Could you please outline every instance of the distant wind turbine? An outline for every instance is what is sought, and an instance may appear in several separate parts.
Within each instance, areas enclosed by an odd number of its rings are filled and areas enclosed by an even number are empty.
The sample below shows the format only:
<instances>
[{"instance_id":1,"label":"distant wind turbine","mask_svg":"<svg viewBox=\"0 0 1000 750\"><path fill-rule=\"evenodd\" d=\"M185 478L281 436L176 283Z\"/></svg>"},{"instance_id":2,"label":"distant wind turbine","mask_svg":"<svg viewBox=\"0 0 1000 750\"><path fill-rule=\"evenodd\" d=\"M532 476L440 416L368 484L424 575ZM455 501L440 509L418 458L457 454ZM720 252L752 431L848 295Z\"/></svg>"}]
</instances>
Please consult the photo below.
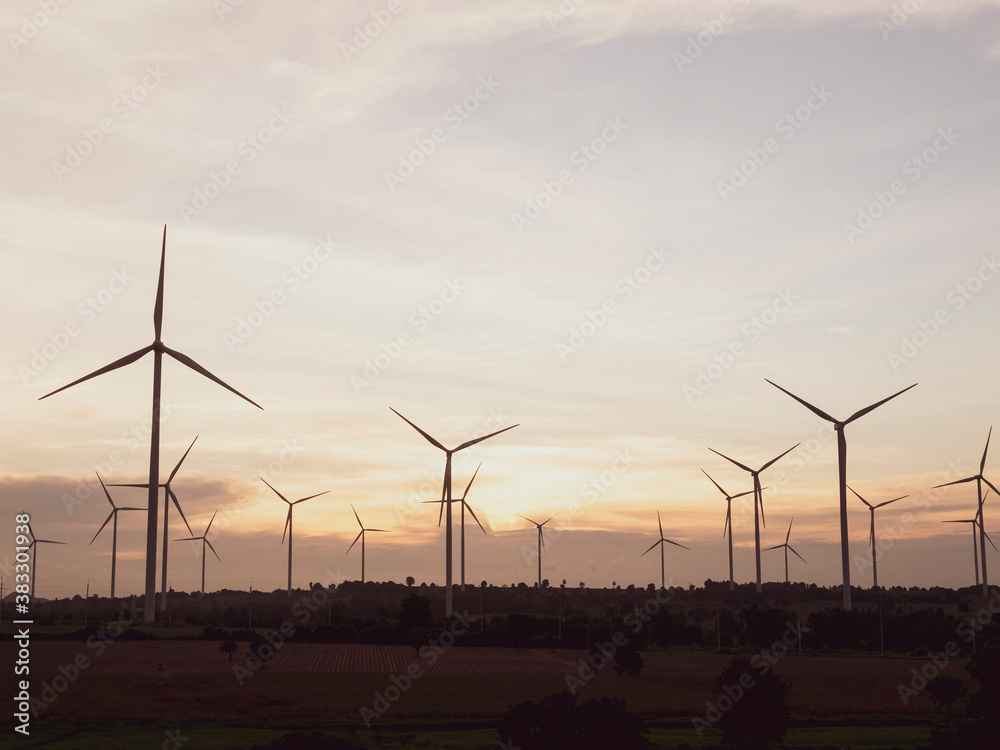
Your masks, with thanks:
<instances>
[{"instance_id":1,"label":"distant wind turbine","mask_svg":"<svg viewBox=\"0 0 1000 750\"><path fill-rule=\"evenodd\" d=\"M203 542L202 557L202 569L201 592L204 596L205 590L205 574L206 546L211 549L221 563L221 560L213 546L207 538L213 521L217 513L217 509L211 519L202 536L198 537L192 537L175 540L176 541L196 541L200 540Z\"/></svg>"},{"instance_id":2,"label":"distant wind turbine","mask_svg":"<svg viewBox=\"0 0 1000 750\"><path fill-rule=\"evenodd\" d=\"M365 533L369 531L376 532L388 532L388 530L369 528L364 527L352 503L351 505L352 511L354 511L355 516L361 528L360 532L347 551L349 553L358 540L361 539L361 582L365 583Z\"/></svg>"},{"instance_id":3,"label":"distant wind turbine","mask_svg":"<svg viewBox=\"0 0 1000 750\"><path fill-rule=\"evenodd\" d=\"M167 607L168 585L168 548L169 510L171 500L181 516L189 533L193 534L193 531L188 523L178 500L171 488L171 484L198 437L197 435L171 472L166 482L159 484L165 491L163 522L162 558L161 569L161 588L160 611L166 611ZM149 488L147 483L140 484L112 484L111 486L139 488Z\"/></svg>"},{"instance_id":4,"label":"distant wind turbine","mask_svg":"<svg viewBox=\"0 0 1000 750\"><path fill-rule=\"evenodd\" d=\"M664 537L660 517L659 511L657 511L657 516L660 539L643 553L640 557L651 551L658 545L660 546L661 558L661 590L665 590L665 572L664 543L669 543L682 548L690 550L686 546L671 540Z\"/></svg>"},{"instance_id":5,"label":"distant wind turbine","mask_svg":"<svg viewBox=\"0 0 1000 750\"><path fill-rule=\"evenodd\" d=\"M452 477L451 467L453 454L517 426L516 424L481 437L467 441L452 449L447 449L438 441L394 409L390 408L393 412L405 421L433 445L445 453L446 458L442 496L442 501L446 510L446 575L445 598L445 616L450 619L453 609L452 572L452 515L451 505L453 500L451 483Z\"/></svg>"},{"instance_id":6,"label":"distant wind turbine","mask_svg":"<svg viewBox=\"0 0 1000 750\"><path fill-rule=\"evenodd\" d=\"M465 592L465 538L464 525L465 511L467 509L485 535L488 535L485 529L466 500L468 493L482 463L480 463L467 486L461 498L453 498L452 502L460 502L462 507L460 529L460 535L461 539L460 548L460 560L461 576L460 591ZM441 516L443 513L445 500L422 501L426 503L441 503L441 508L439 514L439 527L441 523Z\"/></svg>"},{"instance_id":7,"label":"distant wind turbine","mask_svg":"<svg viewBox=\"0 0 1000 750\"><path fill-rule=\"evenodd\" d=\"M875 511L876 509L903 499L908 496L901 496L889 501L885 501L874 506L866 500L855 491L849 487L852 493L856 495L870 510L870 538L871 554L873 566L873 588L878 589L877 572L877 556L875 526Z\"/></svg>"},{"instance_id":8,"label":"distant wind turbine","mask_svg":"<svg viewBox=\"0 0 1000 750\"><path fill-rule=\"evenodd\" d=\"M292 531L293 509L294 505L305 501L328 493L330 491L326 491L305 497L295 501L290 501L286 498L265 480L262 477L261 480L279 496L289 506L282 538L283 545L286 533L289 541L288 552L288 595L291 596L292 584Z\"/></svg>"},{"instance_id":9,"label":"distant wind turbine","mask_svg":"<svg viewBox=\"0 0 1000 750\"><path fill-rule=\"evenodd\" d=\"M983 476L992 430L991 426L981 460L979 473L973 476L936 486L934 489L973 481L977 484L978 504L977 518L979 522L980 536L980 558L982 562L982 584L984 597L989 595L985 545L986 537L983 512L985 497L982 488L983 483L1000 496L1000 491L988 480Z\"/></svg>"},{"instance_id":10,"label":"distant wind turbine","mask_svg":"<svg viewBox=\"0 0 1000 750\"><path fill-rule=\"evenodd\" d=\"M788 551L792 552L804 562L808 562L792 548L789 543L790 535L793 519L791 519L786 536L786 542L782 544L766 548L764 551L767 551L784 548L785 579L785 583L789 584L788 563Z\"/></svg>"},{"instance_id":11,"label":"distant wind turbine","mask_svg":"<svg viewBox=\"0 0 1000 750\"><path fill-rule=\"evenodd\" d=\"M733 550L731 516L731 501L750 494L754 494L754 490L747 491L734 495L730 495L709 475L702 469L703 472L721 492L727 501L727 509L723 535L725 537L728 530L729 575L730 591L734 590L735 587L734 580Z\"/></svg>"},{"instance_id":12,"label":"distant wind turbine","mask_svg":"<svg viewBox=\"0 0 1000 750\"><path fill-rule=\"evenodd\" d=\"M117 531L117 513L121 511L141 511L146 509L133 507L119 507L115 505L106 486L101 478L99 474L97 474L99 480L109 503L112 509L107 518L93 538L90 544L92 544L107 525L109 521L113 522L113 530L111 574L111 581L110 598L115 599L116 563Z\"/></svg>"},{"instance_id":13,"label":"distant wind turbine","mask_svg":"<svg viewBox=\"0 0 1000 750\"><path fill-rule=\"evenodd\" d=\"M978 516L971 519L942 521L946 523L968 523L972 524L972 534L974 558L975 580L976 587L980 585L977 543L977 533L976 529L979 524ZM987 533L986 538L996 551L997 549ZM988 495L989 490L986 491Z\"/></svg>"},{"instance_id":14,"label":"distant wind turbine","mask_svg":"<svg viewBox=\"0 0 1000 750\"><path fill-rule=\"evenodd\" d=\"M756 587L759 594L762 590L760 531L760 524L763 520L765 527L766 523L764 518L762 490L758 475L768 468L781 458L796 448L800 444L798 443L788 450L767 462L758 469L754 470L743 464L710 448L708 449L751 474L753 483L754 503L754 521L756 568Z\"/></svg>"},{"instance_id":15,"label":"distant wind turbine","mask_svg":"<svg viewBox=\"0 0 1000 750\"><path fill-rule=\"evenodd\" d=\"M800 403L821 418L833 423L838 439L839 488L843 583L843 606L846 611L851 610L850 570L847 501L847 444L844 430L847 425L872 411L892 399L916 386L916 383L884 399L858 411L845 420L840 421L769 380L765 379L769 383Z\"/></svg>"},{"instance_id":16,"label":"distant wind turbine","mask_svg":"<svg viewBox=\"0 0 1000 750\"><path fill-rule=\"evenodd\" d=\"M144 622L155 621L155 585L159 467L160 403L162 360L163 354L167 354L176 360L218 384L257 407L263 408L215 376L188 356L165 346L161 340L163 307L166 226L164 226L158 282L153 316L154 328L154 340L151 344L121 358L69 384L42 396L40 400L85 381L135 362L149 352L153 352L153 376L150 463L148 481L147 532Z\"/></svg>"},{"instance_id":17,"label":"distant wind turbine","mask_svg":"<svg viewBox=\"0 0 1000 750\"><path fill-rule=\"evenodd\" d=\"M540 524L520 514L516 514L530 523L534 524L537 528L538 560L538 587L541 588L542 584L541 562L542 556L542 551L544 548L544 540L542 527L554 518L557 512Z\"/></svg>"},{"instance_id":18,"label":"distant wind turbine","mask_svg":"<svg viewBox=\"0 0 1000 750\"><path fill-rule=\"evenodd\" d=\"M34 548L32 553L31 576L30 599L35 600L35 583L37 579L37 550L39 544L44 543L66 545L66 542L55 541L36 538L29 522L28 527L28 531L32 541L28 544L29 549Z\"/></svg>"}]
</instances>

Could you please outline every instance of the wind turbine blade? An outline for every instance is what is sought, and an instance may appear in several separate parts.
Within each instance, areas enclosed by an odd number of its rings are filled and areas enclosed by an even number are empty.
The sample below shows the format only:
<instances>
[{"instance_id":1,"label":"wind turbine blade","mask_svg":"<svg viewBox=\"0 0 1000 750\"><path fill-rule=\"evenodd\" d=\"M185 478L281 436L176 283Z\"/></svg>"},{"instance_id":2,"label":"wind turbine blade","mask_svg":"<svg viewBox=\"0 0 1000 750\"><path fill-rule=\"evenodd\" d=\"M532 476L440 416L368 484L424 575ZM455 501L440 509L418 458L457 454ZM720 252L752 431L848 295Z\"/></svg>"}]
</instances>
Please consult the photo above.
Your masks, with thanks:
<instances>
[{"instance_id":1,"label":"wind turbine blade","mask_svg":"<svg viewBox=\"0 0 1000 750\"><path fill-rule=\"evenodd\" d=\"M979 477L974 476L950 482L932 487L932 489L940 488L959 484L974 481Z\"/></svg>"},{"instance_id":2,"label":"wind turbine blade","mask_svg":"<svg viewBox=\"0 0 1000 750\"><path fill-rule=\"evenodd\" d=\"M861 496L848 485L847 486L849 490L854 494L869 508L874 508L871 504Z\"/></svg>"},{"instance_id":3,"label":"wind turbine blade","mask_svg":"<svg viewBox=\"0 0 1000 750\"><path fill-rule=\"evenodd\" d=\"M661 512L657 511L658 526L659 532L661 539L663 538L663 534L662 525L660 517L660 513Z\"/></svg>"},{"instance_id":4,"label":"wind turbine blade","mask_svg":"<svg viewBox=\"0 0 1000 750\"><path fill-rule=\"evenodd\" d=\"M292 509L290 503L288 512L286 516L286 521L283 532L282 541L281 543L283 544L286 535L290 524L292 520Z\"/></svg>"},{"instance_id":5,"label":"wind turbine blade","mask_svg":"<svg viewBox=\"0 0 1000 750\"><path fill-rule=\"evenodd\" d=\"M777 549L781 549L787 545L781 544L762 549L762 551L768 551Z\"/></svg>"},{"instance_id":6,"label":"wind turbine blade","mask_svg":"<svg viewBox=\"0 0 1000 750\"><path fill-rule=\"evenodd\" d=\"M100 473L95 472L103 489L107 499L112 508L116 507L105 484L99 474Z\"/></svg>"},{"instance_id":7,"label":"wind turbine blade","mask_svg":"<svg viewBox=\"0 0 1000 750\"><path fill-rule=\"evenodd\" d=\"M124 487L137 488L144 488L148 489L149 485L148 483L137 483L133 484L125 483L111 483L106 486Z\"/></svg>"},{"instance_id":8,"label":"wind turbine blade","mask_svg":"<svg viewBox=\"0 0 1000 750\"><path fill-rule=\"evenodd\" d=\"M186 355L163 345L163 351L171 356L178 361L204 376L215 382L259 409L264 410L261 406L220 379Z\"/></svg>"},{"instance_id":9,"label":"wind turbine blade","mask_svg":"<svg viewBox=\"0 0 1000 750\"><path fill-rule=\"evenodd\" d=\"M193 531L188 523L181 507L178 501L176 496L168 486L167 492L174 505L180 514L185 523L186 527L188 528L189 532L193 534Z\"/></svg>"},{"instance_id":10,"label":"wind turbine blade","mask_svg":"<svg viewBox=\"0 0 1000 750\"><path fill-rule=\"evenodd\" d=\"M758 498L759 496L759 502L762 525L766 528L766 519L764 511L763 492L759 482L759 477L756 473L754 476L754 482Z\"/></svg>"},{"instance_id":11,"label":"wind turbine blade","mask_svg":"<svg viewBox=\"0 0 1000 750\"><path fill-rule=\"evenodd\" d=\"M395 413L428 440L432 444L443 451L447 452L447 449L439 442L397 411L391 407L388 408Z\"/></svg>"},{"instance_id":12,"label":"wind turbine blade","mask_svg":"<svg viewBox=\"0 0 1000 750\"><path fill-rule=\"evenodd\" d=\"M786 534L786 545L788 544L790 537L790 533L792 526L793 520L795 519L791 519L790 522L788 530Z\"/></svg>"},{"instance_id":13,"label":"wind turbine blade","mask_svg":"<svg viewBox=\"0 0 1000 750\"><path fill-rule=\"evenodd\" d=\"M204 543L210 548L221 563L221 559L211 543L207 538L203 538Z\"/></svg>"},{"instance_id":14,"label":"wind turbine blade","mask_svg":"<svg viewBox=\"0 0 1000 750\"><path fill-rule=\"evenodd\" d=\"M741 468L748 472L753 473L753 470L747 466L719 452L714 450L715 449L707 448L711 451L722 457Z\"/></svg>"},{"instance_id":15,"label":"wind turbine blade","mask_svg":"<svg viewBox=\"0 0 1000 750\"><path fill-rule=\"evenodd\" d=\"M558 515L558 511L554 514L540 524L539 525L539 529L550 521L556 516L554 515Z\"/></svg>"},{"instance_id":16,"label":"wind turbine blade","mask_svg":"<svg viewBox=\"0 0 1000 750\"><path fill-rule=\"evenodd\" d=\"M213 515L207 527L205 533L206 538L208 534L212 524L217 514L217 509L213 514Z\"/></svg>"},{"instance_id":17,"label":"wind turbine blade","mask_svg":"<svg viewBox=\"0 0 1000 750\"><path fill-rule=\"evenodd\" d=\"M532 524L537 526L541 525L528 518L520 514L515 514Z\"/></svg>"},{"instance_id":18,"label":"wind turbine blade","mask_svg":"<svg viewBox=\"0 0 1000 750\"><path fill-rule=\"evenodd\" d=\"M731 521L731 505L727 506L727 510L723 534L722 536L725 537L730 525Z\"/></svg>"},{"instance_id":19,"label":"wind turbine blade","mask_svg":"<svg viewBox=\"0 0 1000 750\"><path fill-rule=\"evenodd\" d=\"M259 477L261 480L263 482L277 494L282 500L291 505L291 503L279 492L265 480L261 477Z\"/></svg>"},{"instance_id":20,"label":"wind turbine blade","mask_svg":"<svg viewBox=\"0 0 1000 750\"><path fill-rule=\"evenodd\" d=\"M875 506L875 508L879 508L905 498L909 496L907 495L905 496L901 496L897 498L881 503Z\"/></svg>"},{"instance_id":21,"label":"wind turbine blade","mask_svg":"<svg viewBox=\"0 0 1000 750\"><path fill-rule=\"evenodd\" d=\"M690 550L690 548L686 547L686 546L668 539L664 538L663 541L674 545L682 548Z\"/></svg>"},{"instance_id":22,"label":"wind turbine blade","mask_svg":"<svg viewBox=\"0 0 1000 750\"><path fill-rule=\"evenodd\" d=\"M161 337L163 309L164 278L165 260L166 225L164 227L161 251L161 261L159 271L157 291L155 300L153 317L155 338L156 341L160 341Z\"/></svg>"},{"instance_id":23,"label":"wind turbine blade","mask_svg":"<svg viewBox=\"0 0 1000 750\"><path fill-rule=\"evenodd\" d=\"M782 391L807 408L817 415L826 420L837 424L837 420L825 412L816 407L771 381L765 378L765 381Z\"/></svg>"},{"instance_id":24,"label":"wind turbine blade","mask_svg":"<svg viewBox=\"0 0 1000 750\"><path fill-rule=\"evenodd\" d=\"M483 531L484 535L488 535L478 518L471 507L463 500L463 504L468 510L477 524L481 529Z\"/></svg>"},{"instance_id":25,"label":"wind turbine blade","mask_svg":"<svg viewBox=\"0 0 1000 750\"><path fill-rule=\"evenodd\" d=\"M758 473L762 472L781 458L786 455L800 445L800 443L798 443L793 446L781 454L774 458L769 461L758 469Z\"/></svg>"},{"instance_id":26,"label":"wind turbine blade","mask_svg":"<svg viewBox=\"0 0 1000 750\"><path fill-rule=\"evenodd\" d=\"M292 505L297 504L316 497L329 493L329 491L323 491L323 492L302 498L291 503Z\"/></svg>"},{"instance_id":27,"label":"wind turbine blade","mask_svg":"<svg viewBox=\"0 0 1000 750\"><path fill-rule=\"evenodd\" d=\"M192 442L168 477L166 484L170 484L175 476L179 470L183 462L193 446L198 437L196 434L196 438Z\"/></svg>"},{"instance_id":28,"label":"wind turbine blade","mask_svg":"<svg viewBox=\"0 0 1000 750\"><path fill-rule=\"evenodd\" d=\"M143 348L121 358L91 373L45 395L37 400L42 400L85 381L127 365L139 359L153 349L152 345Z\"/></svg>"},{"instance_id":29,"label":"wind turbine blade","mask_svg":"<svg viewBox=\"0 0 1000 750\"><path fill-rule=\"evenodd\" d=\"M184 538L172 540L176 542L185 541L194 541L201 540L204 538L202 537L190 537L188 538Z\"/></svg>"},{"instance_id":30,"label":"wind turbine blade","mask_svg":"<svg viewBox=\"0 0 1000 750\"><path fill-rule=\"evenodd\" d=\"M703 468L702 471L719 490L725 497L730 498L727 492L709 475L707 473Z\"/></svg>"},{"instance_id":31,"label":"wind turbine blade","mask_svg":"<svg viewBox=\"0 0 1000 750\"><path fill-rule=\"evenodd\" d=\"M992 425L989 431L985 449L981 460L980 469L980 475L984 472L988 449L992 431Z\"/></svg>"},{"instance_id":32,"label":"wind turbine blade","mask_svg":"<svg viewBox=\"0 0 1000 750\"><path fill-rule=\"evenodd\" d=\"M461 499L464 501L480 468L481 468L481 461L469 482L463 495Z\"/></svg>"},{"instance_id":33,"label":"wind turbine blade","mask_svg":"<svg viewBox=\"0 0 1000 750\"><path fill-rule=\"evenodd\" d=\"M113 518L116 512L113 509L107 518L98 531L94 536L89 544L93 544L97 537L101 532Z\"/></svg>"},{"instance_id":34,"label":"wind turbine blade","mask_svg":"<svg viewBox=\"0 0 1000 750\"><path fill-rule=\"evenodd\" d=\"M747 491L739 493L730 497L730 500L753 494L754 490L749 490L751 491ZM763 490L769 488L760 488Z\"/></svg>"},{"instance_id":35,"label":"wind turbine blade","mask_svg":"<svg viewBox=\"0 0 1000 750\"><path fill-rule=\"evenodd\" d=\"M848 424L872 411L892 399L916 386L916 383L880 401L857 412L846 420L845 420L844 425Z\"/></svg>"},{"instance_id":36,"label":"wind turbine blade","mask_svg":"<svg viewBox=\"0 0 1000 750\"><path fill-rule=\"evenodd\" d=\"M364 531L369 532L373 532L392 533L392 530L385 530L381 529L367 528L368 529L364 529Z\"/></svg>"},{"instance_id":37,"label":"wind turbine blade","mask_svg":"<svg viewBox=\"0 0 1000 750\"><path fill-rule=\"evenodd\" d=\"M659 545L661 544L663 540L659 540L643 553L639 557L643 556L654 549Z\"/></svg>"},{"instance_id":38,"label":"wind turbine blade","mask_svg":"<svg viewBox=\"0 0 1000 750\"><path fill-rule=\"evenodd\" d=\"M806 560L798 553L791 547L789 545L788 549L800 559L807 564L808 564Z\"/></svg>"},{"instance_id":39,"label":"wind turbine blade","mask_svg":"<svg viewBox=\"0 0 1000 750\"><path fill-rule=\"evenodd\" d=\"M981 477L983 482L991 489L1000 496L1000 491L988 480L984 477ZM984 503L985 501L985 495L984 497Z\"/></svg>"},{"instance_id":40,"label":"wind turbine blade","mask_svg":"<svg viewBox=\"0 0 1000 750\"><path fill-rule=\"evenodd\" d=\"M350 551L357 542L362 536L363 535L365 530L363 528L356 537L354 541L352 543L347 551L348 554Z\"/></svg>"},{"instance_id":41,"label":"wind turbine blade","mask_svg":"<svg viewBox=\"0 0 1000 750\"><path fill-rule=\"evenodd\" d=\"M351 504L351 508L355 515L357 521L362 530L364 529L363 525L352 503Z\"/></svg>"},{"instance_id":42,"label":"wind turbine blade","mask_svg":"<svg viewBox=\"0 0 1000 750\"><path fill-rule=\"evenodd\" d=\"M466 442L457 447L453 452L457 452L506 431L518 426L520 426L516 424L481 437Z\"/></svg>"},{"instance_id":43,"label":"wind turbine blade","mask_svg":"<svg viewBox=\"0 0 1000 750\"><path fill-rule=\"evenodd\" d=\"M122 511L144 511L148 510L147 508L129 507L119 507L115 510Z\"/></svg>"}]
</instances>

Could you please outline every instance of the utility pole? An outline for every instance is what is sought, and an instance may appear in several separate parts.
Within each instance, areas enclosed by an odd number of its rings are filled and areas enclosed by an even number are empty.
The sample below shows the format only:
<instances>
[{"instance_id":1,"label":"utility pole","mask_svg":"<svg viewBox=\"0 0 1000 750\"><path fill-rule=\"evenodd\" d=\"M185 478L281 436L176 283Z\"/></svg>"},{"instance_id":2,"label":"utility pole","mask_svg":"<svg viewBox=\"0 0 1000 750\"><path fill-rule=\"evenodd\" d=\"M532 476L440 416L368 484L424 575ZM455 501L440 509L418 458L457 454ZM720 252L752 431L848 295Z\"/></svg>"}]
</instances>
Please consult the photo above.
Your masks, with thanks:
<instances>
[{"instance_id":1,"label":"utility pole","mask_svg":"<svg viewBox=\"0 0 1000 750\"><path fill-rule=\"evenodd\" d=\"M88 577L87 582L87 586L85 600L85 614L84 629L86 630L88 623L89 591L89 584L90 580Z\"/></svg>"}]
</instances>

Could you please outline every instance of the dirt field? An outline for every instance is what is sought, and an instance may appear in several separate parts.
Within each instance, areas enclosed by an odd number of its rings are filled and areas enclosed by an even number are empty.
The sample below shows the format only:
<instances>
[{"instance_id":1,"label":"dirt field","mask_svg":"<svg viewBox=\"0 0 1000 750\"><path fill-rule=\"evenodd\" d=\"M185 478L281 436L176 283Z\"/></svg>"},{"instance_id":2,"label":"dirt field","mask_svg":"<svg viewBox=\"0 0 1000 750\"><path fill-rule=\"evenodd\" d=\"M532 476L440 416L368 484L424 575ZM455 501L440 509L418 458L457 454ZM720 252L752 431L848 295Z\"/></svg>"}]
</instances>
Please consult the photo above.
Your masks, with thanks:
<instances>
[{"instance_id":1,"label":"dirt field","mask_svg":"<svg viewBox=\"0 0 1000 750\"><path fill-rule=\"evenodd\" d=\"M77 642L37 642L32 645L32 695L52 699L44 715L49 720L141 719L190 720L264 718L279 720L320 719L337 722L357 722L362 707L375 705L377 694L388 699L379 721L389 722L431 718L463 720L496 718L511 704L566 689L566 675L578 676L578 660L588 655L583 651L482 648L452 648L436 655L435 662L419 658L411 647L334 644L288 644L279 649L263 671L234 673L234 666L246 667L244 643L231 664L215 642L114 642L101 655ZM926 663L919 660L789 655L773 667L791 683L790 706L792 717L849 720L922 720L931 714L932 706L923 693L904 705L896 688ZM731 656L698 652L644 652L645 667L637 679L616 675L610 665L577 689L580 700L608 696L624 698L632 710L651 718L688 718L705 713L707 701L714 699L711 682ZM409 667L413 676L405 690L394 691L391 676L405 675ZM89 663L70 681L72 663L82 653ZM0 648L0 662L13 663L11 643ZM944 673L966 678L962 664L954 663Z\"/></svg>"}]
</instances>

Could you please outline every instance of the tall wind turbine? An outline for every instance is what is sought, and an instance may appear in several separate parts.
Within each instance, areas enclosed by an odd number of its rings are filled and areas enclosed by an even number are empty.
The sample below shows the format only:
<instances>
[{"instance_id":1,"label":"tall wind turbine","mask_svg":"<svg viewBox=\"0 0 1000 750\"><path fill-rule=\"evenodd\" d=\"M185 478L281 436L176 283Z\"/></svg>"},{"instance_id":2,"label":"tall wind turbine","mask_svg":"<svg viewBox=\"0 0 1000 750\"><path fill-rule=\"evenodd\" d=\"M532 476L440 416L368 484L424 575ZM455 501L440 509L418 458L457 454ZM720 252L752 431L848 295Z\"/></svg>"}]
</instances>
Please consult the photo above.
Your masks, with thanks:
<instances>
[{"instance_id":1,"label":"tall wind turbine","mask_svg":"<svg viewBox=\"0 0 1000 750\"><path fill-rule=\"evenodd\" d=\"M875 510L879 508L905 498L906 496L898 497L892 500L886 501L873 506L868 501L855 491L849 487L852 493L856 495L870 510L870 539L871 553L873 565L873 588L878 589L877 574L877 556L875 526Z\"/></svg>"},{"instance_id":2,"label":"tall wind turbine","mask_svg":"<svg viewBox=\"0 0 1000 750\"><path fill-rule=\"evenodd\" d=\"M177 498L171 488L171 484L198 437L197 435L171 472L166 482L159 484L165 491L163 519L163 530L161 576L161 588L160 611L166 611L167 607L168 583L168 549L169 543L168 536L170 504L171 500L184 521L189 533L193 534L193 531L188 523ZM142 488L148 488L148 483L140 484L112 484L111 486Z\"/></svg>"},{"instance_id":3,"label":"tall wind turbine","mask_svg":"<svg viewBox=\"0 0 1000 750\"><path fill-rule=\"evenodd\" d=\"M703 472L721 492L727 501L727 510L723 534L724 538L728 532L729 574L730 591L734 590L735 587L734 580L733 550L731 516L731 500L739 498L754 493L754 489L734 495L730 495L709 475L702 469Z\"/></svg>"},{"instance_id":4,"label":"tall wind turbine","mask_svg":"<svg viewBox=\"0 0 1000 750\"><path fill-rule=\"evenodd\" d=\"M38 544L44 543L65 545L65 542L54 541L36 538L29 522L28 527L29 534L31 537L31 541L28 546L29 549L34 548L32 555L31 574L30 599L35 600L35 584L37 577L37 554Z\"/></svg>"},{"instance_id":5,"label":"tall wind turbine","mask_svg":"<svg viewBox=\"0 0 1000 750\"><path fill-rule=\"evenodd\" d=\"M365 534L367 531L378 532L387 532L390 530L384 530L364 527L352 503L351 505L352 509L359 524L361 531L352 543L347 552L349 553L358 540L361 539L361 582L365 583Z\"/></svg>"},{"instance_id":6,"label":"tall wind turbine","mask_svg":"<svg viewBox=\"0 0 1000 750\"><path fill-rule=\"evenodd\" d=\"M972 535L974 558L975 581L976 587L980 585L978 557L977 524L979 524L978 517L970 519L942 521L949 523L970 523L972 526ZM998 550L987 533L986 538L995 549Z\"/></svg>"},{"instance_id":7,"label":"tall wind turbine","mask_svg":"<svg viewBox=\"0 0 1000 750\"><path fill-rule=\"evenodd\" d=\"M790 535L793 519L791 519L786 535L786 539L785 543L766 548L765 551L784 548L785 578L785 583L789 584L788 565L788 551L791 551L804 562L808 562L792 548L789 543Z\"/></svg>"},{"instance_id":8,"label":"tall wind turbine","mask_svg":"<svg viewBox=\"0 0 1000 750\"><path fill-rule=\"evenodd\" d=\"M150 462L148 484L147 531L144 622L155 621L155 589L157 512L158 508L160 407L162 357L166 354L261 409L259 405L218 378L188 356L165 346L161 340L163 307L166 226L164 226L158 282L153 316L154 330L154 339L151 344L121 358L69 384L42 396L40 400L85 381L135 362L149 352L153 352L153 375Z\"/></svg>"},{"instance_id":9,"label":"tall wind turbine","mask_svg":"<svg viewBox=\"0 0 1000 750\"><path fill-rule=\"evenodd\" d=\"M985 542L986 536L984 522L983 510L985 497L982 490L983 482L1000 496L1000 491L988 480L983 476L992 430L991 426L981 460L979 473L973 476L936 486L935 488L975 481L977 486L978 502L978 508L977 517L979 522L980 536L980 558L982 562L982 583L984 596L989 596Z\"/></svg>"},{"instance_id":10,"label":"tall wind turbine","mask_svg":"<svg viewBox=\"0 0 1000 750\"><path fill-rule=\"evenodd\" d=\"M664 537L660 517L659 511L657 511L657 516L660 539L643 553L640 557L651 551L658 545L660 546L661 558L661 590L665 590L665 572L664 543L669 543L685 549L690 549L683 545L674 541L668 539Z\"/></svg>"},{"instance_id":11,"label":"tall wind turbine","mask_svg":"<svg viewBox=\"0 0 1000 750\"><path fill-rule=\"evenodd\" d=\"M765 379L769 383L800 403L821 418L833 423L838 440L839 490L843 581L843 605L845 610L851 610L850 570L847 504L847 447L845 429L847 425L917 385L914 384L892 395L858 411L845 420L840 421L769 380Z\"/></svg>"},{"instance_id":12,"label":"tall wind turbine","mask_svg":"<svg viewBox=\"0 0 1000 750\"><path fill-rule=\"evenodd\" d=\"M465 511L467 509L485 535L488 535L485 529L466 500L468 493L482 463L480 463L467 486L461 498L453 498L453 502L460 502L462 507L460 529L460 535L461 539L460 548L460 560L461 576L460 591L465 592L465 538L464 527ZM436 501L422 501L426 503L441 503L441 508L439 514L439 527L441 523L441 518L444 508L444 500Z\"/></svg>"},{"instance_id":13,"label":"tall wind turbine","mask_svg":"<svg viewBox=\"0 0 1000 750\"><path fill-rule=\"evenodd\" d=\"M482 437L467 441L452 449L448 449L442 444L394 409L390 408L393 412L405 421L433 445L445 453L446 458L442 496L442 501L446 510L446 576L445 599L445 616L450 618L453 610L452 573L452 502L451 483L452 477L451 470L453 454L517 426L515 425L496 431Z\"/></svg>"},{"instance_id":14,"label":"tall wind turbine","mask_svg":"<svg viewBox=\"0 0 1000 750\"><path fill-rule=\"evenodd\" d=\"M121 511L141 511L146 509L131 507L116 507L107 488L100 476L97 474L99 480L109 503L112 509L109 515L93 538L90 544L92 544L107 525L109 521L113 522L113 530L111 576L111 581L110 598L115 599L116 563L117 529L117 513Z\"/></svg>"},{"instance_id":15,"label":"tall wind turbine","mask_svg":"<svg viewBox=\"0 0 1000 750\"><path fill-rule=\"evenodd\" d=\"M537 528L538 558L538 586L540 590L542 585L541 561L542 551L544 548L544 540L542 527L554 518L555 514L542 523L538 523L520 514L516 514L530 523L534 524Z\"/></svg>"},{"instance_id":16,"label":"tall wind turbine","mask_svg":"<svg viewBox=\"0 0 1000 750\"><path fill-rule=\"evenodd\" d=\"M195 541L200 540L203 542L202 557L202 569L201 592L204 596L205 590L205 574L206 546L211 549L221 563L221 560L213 546L207 538L213 521L217 513L217 509L211 519L202 536L198 537L192 537L175 540L176 541Z\"/></svg>"},{"instance_id":17,"label":"tall wind turbine","mask_svg":"<svg viewBox=\"0 0 1000 750\"><path fill-rule=\"evenodd\" d=\"M760 524L762 520L766 526L764 518L762 490L758 475L799 445L798 443L783 453L767 462L758 469L754 470L743 464L710 448L708 449L751 474L753 483L754 507L755 552L756 560L756 587L759 594L762 590L762 583L760 554L761 550L760 543Z\"/></svg>"},{"instance_id":18,"label":"tall wind turbine","mask_svg":"<svg viewBox=\"0 0 1000 750\"><path fill-rule=\"evenodd\" d=\"M290 501L286 498L265 480L262 477L261 480L270 488L284 501L288 504L288 511L282 539L283 545L286 533L287 533L289 543L288 552L288 595L291 596L292 576L292 529L293 507L297 504L329 492L330 491L326 491L302 498L295 501Z\"/></svg>"}]
</instances>

